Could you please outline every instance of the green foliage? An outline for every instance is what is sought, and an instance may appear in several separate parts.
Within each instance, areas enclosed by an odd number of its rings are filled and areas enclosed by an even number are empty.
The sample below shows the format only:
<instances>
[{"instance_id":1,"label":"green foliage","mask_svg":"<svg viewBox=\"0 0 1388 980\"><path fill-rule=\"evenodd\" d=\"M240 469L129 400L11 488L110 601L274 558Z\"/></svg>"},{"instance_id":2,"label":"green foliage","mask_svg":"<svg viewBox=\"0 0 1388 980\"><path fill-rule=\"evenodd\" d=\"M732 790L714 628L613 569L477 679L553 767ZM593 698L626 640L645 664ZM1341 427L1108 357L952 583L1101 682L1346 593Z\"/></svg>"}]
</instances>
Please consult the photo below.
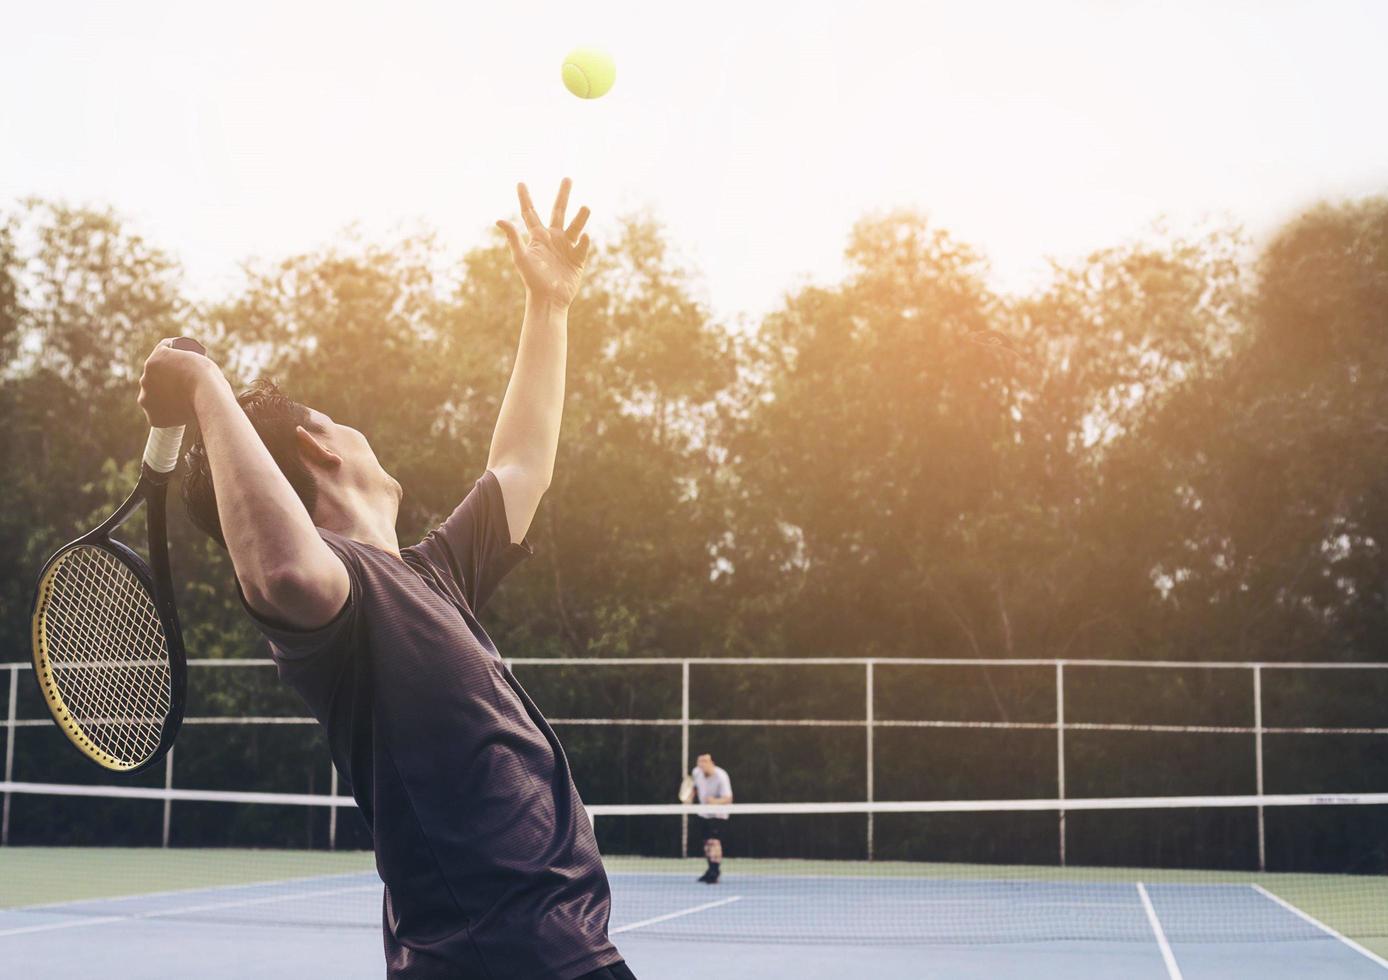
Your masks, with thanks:
<instances>
[{"instance_id":1,"label":"green foliage","mask_svg":"<svg viewBox=\"0 0 1388 980\"><path fill-rule=\"evenodd\" d=\"M181 294L178 267L172 260L124 228L114 214L28 200L0 219L0 350L8 354L0 381L6 470L0 515L0 548L8 572L0 580L0 642L11 651L27 650L32 577L46 555L85 527L80 518L111 501L110 483L100 475L109 460L127 461L136 457L144 439L133 395L143 357L158 339L194 328L197 316Z\"/></svg>"},{"instance_id":2,"label":"green foliage","mask_svg":"<svg viewBox=\"0 0 1388 980\"><path fill-rule=\"evenodd\" d=\"M1046 289L1018 298L994 292L981 256L918 214L900 211L861 222L849 237L845 280L798 289L750 334L718 324L651 219L629 218L599 253L572 314L565 426L554 484L530 532L537 554L494 599L486 624L506 656L911 656L1345 660L1381 658L1388 623L1388 200L1316 208L1286 227L1252 264L1237 233L1130 243L1056 269ZM481 471L515 348L523 291L499 235L455 261L427 234L381 244L351 238L274 265L251 265L235 294L201 306L185 298L177 264L109 213L28 200L0 216L0 399L8 467L0 510L0 638L17 660L27 648L31 576L47 553L115 504L130 482L144 427L133 398L141 361L158 337L194 333L237 380L269 373L293 395L362 430L406 489L401 539L417 538L455 506ZM195 658L259 657L264 651L241 611L226 556L177 517L170 523L188 648ZM792 729L739 734L743 766L768 793L804 797L859 794L861 739L832 733L815 749ZM973 668L897 677L880 703L896 717L942 716L932 705L967 704L974 720L1045 720L1052 695L1047 670L1030 686ZM630 730L572 734L584 790L597 800L666 798L671 739ZM833 717L858 718L862 683L831 675L768 679L751 670L724 674L705 700L704 717L745 717L775 699ZM1196 681L1155 698L1137 676L1087 696L1113 717L1179 709L1244 718L1243 694ZM309 735L290 727L286 744L226 744L260 786L321 788L327 769ZM271 679L230 672L196 696L203 714L300 712ZM638 695L626 680L583 696L600 709L584 713L566 686L536 693L561 714L671 712L669 687ZM879 781L918 779L917 752L973 760L983 741L904 735L879 750ZM1082 747L1091 771L1129 771L1158 750L1144 743L1108 751L1096 739ZM1027 360L1002 360L963 339L982 328L1012 336ZM1003 750L1047 766L1048 740L1025 738ZM1281 702L1295 703L1295 683L1276 689ZM818 769L791 764L797 750Z\"/></svg>"}]
</instances>

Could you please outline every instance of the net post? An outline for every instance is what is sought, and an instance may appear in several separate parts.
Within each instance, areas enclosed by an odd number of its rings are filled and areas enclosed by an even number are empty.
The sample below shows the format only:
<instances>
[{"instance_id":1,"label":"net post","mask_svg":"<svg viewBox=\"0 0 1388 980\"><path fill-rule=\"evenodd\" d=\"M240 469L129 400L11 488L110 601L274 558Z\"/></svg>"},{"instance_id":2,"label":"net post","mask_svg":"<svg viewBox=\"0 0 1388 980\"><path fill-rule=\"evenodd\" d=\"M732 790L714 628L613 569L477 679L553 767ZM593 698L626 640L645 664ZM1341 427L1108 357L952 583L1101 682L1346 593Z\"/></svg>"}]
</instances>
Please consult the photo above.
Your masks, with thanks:
<instances>
[{"instance_id":1,"label":"net post","mask_svg":"<svg viewBox=\"0 0 1388 980\"><path fill-rule=\"evenodd\" d=\"M335 764L330 763L330 792L334 801L329 810L329 850L336 850L337 821L338 808L335 801L338 795L338 774Z\"/></svg>"},{"instance_id":2,"label":"net post","mask_svg":"<svg viewBox=\"0 0 1388 980\"><path fill-rule=\"evenodd\" d=\"M690 749L689 742L690 661L684 658L681 662L681 758L680 762L681 780L686 775ZM681 813L680 858L688 856L688 813Z\"/></svg>"},{"instance_id":3,"label":"net post","mask_svg":"<svg viewBox=\"0 0 1388 980\"><path fill-rule=\"evenodd\" d=\"M1255 794L1261 799L1264 794L1263 721L1261 665L1255 664L1252 669L1253 675L1255 773ZM1264 807L1260 804L1257 809L1258 866L1260 871L1266 871L1265 812Z\"/></svg>"},{"instance_id":4,"label":"net post","mask_svg":"<svg viewBox=\"0 0 1388 980\"><path fill-rule=\"evenodd\" d=\"M12 665L8 672L8 704L6 716L6 729L4 767L4 779L7 784L13 780L14 748L17 707L18 665ZM8 846L12 794L7 791L3 797L3 813L0 817L0 846Z\"/></svg>"},{"instance_id":5,"label":"net post","mask_svg":"<svg viewBox=\"0 0 1388 980\"><path fill-rule=\"evenodd\" d=\"M1057 747L1057 800L1064 800L1066 795L1065 778L1065 719L1064 696L1064 660L1056 660L1056 725ZM1061 866L1066 866L1066 811L1061 807L1058 812L1059 862Z\"/></svg>"},{"instance_id":6,"label":"net post","mask_svg":"<svg viewBox=\"0 0 1388 980\"><path fill-rule=\"evenodd\" d=\"M172 797L166 796L163 802L162 831L162 840L161 845L164 849L170 846L171 827L171 819ZM172 789L174 757L174 748L170 747L165 757L164 789L168 790Z\"/></svg>"},{"instance_id":7,"label":"net post","mask_svg":"<svg viewBox=\"0 0 1388 980\"><path fill-rule=\"evenodd\" d=\"M874 662L869 659L865 665L865 718L866 740L865 746L866 754L866 799L869 803L874 802L874 723ZM874 814L869 810L866 823L866 853L868 862L874 859Z\"/></svg>"}]
</instances>

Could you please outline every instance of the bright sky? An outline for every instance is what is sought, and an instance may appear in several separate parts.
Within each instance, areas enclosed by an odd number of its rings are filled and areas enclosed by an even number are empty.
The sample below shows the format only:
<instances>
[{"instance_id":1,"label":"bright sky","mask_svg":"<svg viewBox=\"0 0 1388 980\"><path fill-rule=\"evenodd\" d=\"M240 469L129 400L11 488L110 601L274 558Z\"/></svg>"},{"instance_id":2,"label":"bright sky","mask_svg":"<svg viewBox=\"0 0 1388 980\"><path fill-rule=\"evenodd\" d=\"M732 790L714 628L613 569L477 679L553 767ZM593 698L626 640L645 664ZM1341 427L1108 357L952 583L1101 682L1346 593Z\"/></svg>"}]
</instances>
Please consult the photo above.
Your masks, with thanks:
<instances>
[{"instance_id":1,"label":"bright sky","mask_svg":"<svg viewBox=\"0 0 1388 980\"><path fill-rule=\"evenodd\" d=\"M762 313L803 280L836 278L849 227L866 212L912 205L988 253L1003 286L1035 282L1047 256L1069 257L1137 235L1163 214L1178 228L1214 213L1263 233L1309 200L1387 191L1388 2L1139 2L1090 0L996 3L785 0L483 3L461 0L197 3L34 0L7 5L0 45L0 203L28 193L114 206L187 265L194 288L207 295L232 287L242 258L278 257L325 243L353 221L375 236L425 221L459 249L478 243L494 219L514 211L514 181L529 181L544 210L561 175L576 179L575 201L592 205L598 238L616 213L647 208L665 223L720 314ZM605 46L617 59L618 84L606 98L586 103L566 93L558 78L564 53L581 42Z\"/></svg>"}]
</instances>

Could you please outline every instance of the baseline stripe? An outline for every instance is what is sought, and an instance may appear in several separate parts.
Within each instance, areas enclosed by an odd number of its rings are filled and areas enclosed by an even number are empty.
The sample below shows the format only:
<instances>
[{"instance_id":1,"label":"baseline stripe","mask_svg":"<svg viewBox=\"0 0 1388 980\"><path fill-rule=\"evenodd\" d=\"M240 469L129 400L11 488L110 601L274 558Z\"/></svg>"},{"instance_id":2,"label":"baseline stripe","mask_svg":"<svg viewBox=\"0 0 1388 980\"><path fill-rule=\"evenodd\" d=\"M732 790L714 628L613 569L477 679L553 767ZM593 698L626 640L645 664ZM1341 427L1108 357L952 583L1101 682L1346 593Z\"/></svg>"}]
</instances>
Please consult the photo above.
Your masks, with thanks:
<instances>
[{"instance_id":1,"label":"baseline stripe","mask_svg":"<svg viewBox=\"0 0 1388 980\"><path fill-rule=\"evenodd\" d=\"M379 886L354 886L342 888L285 894L226 902L214 902L185 907L94 918L76 919L69 921L22 927L0 931L0 937L66 929L81 928L147 919L185 915L278 902L299 901L355 892L377 891Z\"/></svg>"},{"instance_id":2,"label":"baseline stripe","mask_svg":"<svg viewBox=\"0 0 1388 980\"><path fill-rule=\"evenodd\" d=\"M651 925L729 904L740 900L742 896L732 896L724 899L702 904L697 906L640 921L609 930L609 935L614 935L642 928Z\"/></svg>"}]
</instances>

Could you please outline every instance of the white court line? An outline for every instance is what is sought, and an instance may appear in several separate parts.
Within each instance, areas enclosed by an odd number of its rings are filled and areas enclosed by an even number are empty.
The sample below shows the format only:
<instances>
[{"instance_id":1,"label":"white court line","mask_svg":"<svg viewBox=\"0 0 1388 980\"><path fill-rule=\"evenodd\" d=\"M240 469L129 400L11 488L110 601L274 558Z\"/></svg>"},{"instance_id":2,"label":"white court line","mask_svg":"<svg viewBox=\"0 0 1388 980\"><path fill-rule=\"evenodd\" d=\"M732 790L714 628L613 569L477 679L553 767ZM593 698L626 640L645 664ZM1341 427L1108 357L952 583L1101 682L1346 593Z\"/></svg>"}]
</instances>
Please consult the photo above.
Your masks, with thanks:
<instances>
[{"instance_id":1,"label":"white court line","mask_svg":"<svg viewBox=\"0 0 1388 980\"><path fill-rule=\"evenodd\" d=\"M147 918L191 914L201 912L289 901L297 902L304 899L312 899L355 892L377 891L377 885L358 885L349 887L283 895L277 895L231 902L209 903L198 906L194 906L136 914L131 918Z\"/></svg>"},{"instance_id":2,"label":"white court line","mask_svg":"<svg viewBox=\"0 0 1388 980\"><path fill-rule=\"evenodd\" d=\"M5 937L70 928L77 925L86 926L92 926L106 924L119 921L124 921L129 917L123 916L109 916L111 917L96 918L74 922L68 921L16 928L0 931L0 937Z\"/></svg>"},{"instance_id":3,"label":"white court line","mask_svg":"<svg viewBox=\"0 0 1388 980\"><path fill-rule=\"evenodd\" d=\"M916 907L973 908L996 910L999 903L997 898L958 900L946 899L916 899L891 896L891 902ZM1073 909L1078 910L1127 911L1131 907L1125 902L1040 902L1023 899L1027 910ZM1005 900L1011 900L1016 896L998 896Z\"/></svg>"},{"instance_id":4,"label":"white court line","mask_svg":"<svg viewBox=\"0 0 1388 980\"><path fill-rule=\"evenodd\" d=\"M279 895L228 902L222 902L114 916L85 919L0 930L0 937L75 928L82 928L120 922L173 916L277 902L296 901L376 889L375 885L367 885L299 893L291 895Z\"/></svg>"},{"instance_id":5,"label":"white court line","mask_svg":"<svg viewBox=\"0 0 1388 980\"><path fill-rule=\"evenodd\" d=\"M782 872L773 868L765 871L753 870L739 870L738 881L797 880L828 882L844 882L939 883L957 886L995 885L1019 890L1036 886L1058 886L1081 890L1092 890L1094 884L1115 889L1126 888L1127 881L1059 880L1016 877L981 877L977 878L900 873L892 866L901 862L877 862L883 870L875 874L801 873ZM620 869L608 871L609 878L615 877L687 879L687 871L641 870ZM1191 888L1220 888L1244 883L1241 881L1190 884Z\"/></svg>"},{"instance_id":6,"label":"white court line","mask_svg":"<svg viewBox=\"0 0 1388 980\"><path fill-rule=\"evenodd\" d=\"M1258 893L1279 905L1321 931L1343 943L1379 966L1388 969L1388 960L1370 950L1292 904L1257 884L1250 886Z\"/></svg>"},{"instance_id":7,"label":"white court line","mask_svg":"<svg viewBox=\"0 0 1388 980\"><path fill-rule=\"evenodd\" d=\"M1183 980L1182 974L1177 964L1169 943L1149 897L1147 890L1142 882L1137 882L1136 886L1149 923L1160 949L1170 980Z\"/></svg>"},{"instance_id":8,"label":"white court line","mask_svg":"<svg viewBox=\"0 0 1388 980\"><path fill-rule=\"evenodd\" d=\"M697 906L640 921L609 930L609 935L614 935L688 915L725 905L738 901L743 896L732 896L724 899L702 904Z\"/></svg>"},{"instance_id":9,"label":"white court line","mask_svg":"<svg viewBox=\"0 0 1388 980\"><path fill-rule=\"evenodd\" d=\"M275 879L229 884L212 884L156 891L91 897L5 908L0 908L0 916L10 912L30 912L56 910L76 906L135 901L201 893L212 893L270 887L286 887L311 883L328 883L339 878L355 878L373 871L362 871L309 876L299 878Z\"/></svg>"}]
</instances>

